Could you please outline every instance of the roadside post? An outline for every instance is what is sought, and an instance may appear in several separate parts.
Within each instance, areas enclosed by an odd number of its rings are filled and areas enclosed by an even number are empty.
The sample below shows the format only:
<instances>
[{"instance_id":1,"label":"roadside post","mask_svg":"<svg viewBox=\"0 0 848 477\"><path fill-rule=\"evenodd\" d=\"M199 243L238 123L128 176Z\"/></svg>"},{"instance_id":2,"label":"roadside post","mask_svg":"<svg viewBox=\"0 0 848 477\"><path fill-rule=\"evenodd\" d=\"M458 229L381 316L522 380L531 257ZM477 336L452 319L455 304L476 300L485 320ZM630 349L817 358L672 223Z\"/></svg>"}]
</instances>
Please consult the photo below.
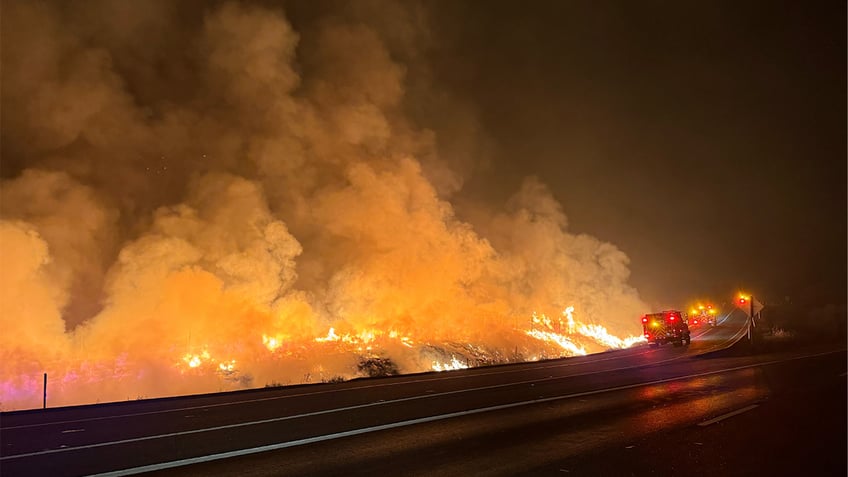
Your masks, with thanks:
<instances>
[{"instance_id":1,"label":"roadside post","mask_svg":"<svg viewBox=\"0 0 848 477\"><path fill-rule=\"evenodd\" d=\"M749 344L753 345L756 339L756 334L757 320L754 318L759 318L764 305L753 296L743 293L739 293L735 302L737 307L747 314L747 339Z\"/></svg>"}]
</instances>

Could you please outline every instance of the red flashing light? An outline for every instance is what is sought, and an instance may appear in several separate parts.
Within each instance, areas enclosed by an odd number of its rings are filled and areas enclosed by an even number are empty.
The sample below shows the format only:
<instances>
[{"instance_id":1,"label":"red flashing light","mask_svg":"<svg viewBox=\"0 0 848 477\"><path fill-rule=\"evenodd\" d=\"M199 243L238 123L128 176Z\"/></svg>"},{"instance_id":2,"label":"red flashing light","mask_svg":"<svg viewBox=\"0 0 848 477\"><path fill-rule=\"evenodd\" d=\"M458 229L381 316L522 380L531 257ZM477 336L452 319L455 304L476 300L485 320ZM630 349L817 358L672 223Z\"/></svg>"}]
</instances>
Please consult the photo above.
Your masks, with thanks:
<instances>
[{"instance_id":1,"label":"red flashing light","mask_svg":"<svg viewBox=\"0 0 848 477\"><path fill-rule=\"evenodd\" d=\"M675 320L675 316L673 315L671 315L669 319L671 320L669 321L673 321Z\"/></svg>"},{"instance_id":2,"label":"red flashing light","mask_svg":"<svg viewBox=\"0 0 848 477\"><path fill-rule=\"evenodd\" d=\"M739 304L742 305L746 304L746 301L748 301L744 298L740 298L739 300Z\"/></svg>"},{"instance_id":3,"label":"red flashing light","mask_svg":"<svg viewBox=\"0 0 848 477\"><path fill-rule=\"evenodd\" d=\"M642 318L642 323L647 323L648 321L649 320L645 317Z\"/></svg>"}]
</instances>

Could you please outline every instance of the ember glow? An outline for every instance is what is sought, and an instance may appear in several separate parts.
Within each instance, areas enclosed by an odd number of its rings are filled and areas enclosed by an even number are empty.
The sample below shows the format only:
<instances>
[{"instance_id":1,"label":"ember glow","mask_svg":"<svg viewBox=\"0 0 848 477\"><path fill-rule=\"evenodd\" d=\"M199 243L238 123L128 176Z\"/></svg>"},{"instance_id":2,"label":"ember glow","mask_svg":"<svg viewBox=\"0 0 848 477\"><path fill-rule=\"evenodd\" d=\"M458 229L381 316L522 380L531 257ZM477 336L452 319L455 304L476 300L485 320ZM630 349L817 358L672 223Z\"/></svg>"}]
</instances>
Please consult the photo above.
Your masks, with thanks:
<instances>
[{"instance_id":1,"label":"ember glow","mask_svg":"<svg viewBox=\"0 0 848 477\"><path fill-rule=\"evenodd\" d=\"M466 369L470 366L459 361L456 357L452 357L450 362L445 363L433 362L432 367L433 371L444 371L462 369Z\"/></svg>"},{"instance_id":2,"label":"ember glow","mask_svg":"<svg viewBox=\"0 0 848 477\"><path fill-rule=\"evenodd\" d=\"M218 5L201 12L181 11L181 2L91 2L67 10L62 2L10 2L4 5L3 43L20 47L4 49L2 80L4 162L9 161L0 190L0 326L0 410L41 407L42 373L49 374L48 406L55 406L337 380L373 375L441 370L578 355L628 346L641 338L616 338L640 333L636 318L647 308L629 284L628 258L612 244L568 230L566 215L543 183L529 176L506 203L485 203L463 196L464 164L485 158L448 159L432 129L406 111L438 94L419 83L407 93L417 62L415 40L427 33L402 7L369 9L358 1L328 20L295 29L283 11L238 3ZM396 34L398 25L408 25L402 42Z\"/></svg>"}]
</instances>

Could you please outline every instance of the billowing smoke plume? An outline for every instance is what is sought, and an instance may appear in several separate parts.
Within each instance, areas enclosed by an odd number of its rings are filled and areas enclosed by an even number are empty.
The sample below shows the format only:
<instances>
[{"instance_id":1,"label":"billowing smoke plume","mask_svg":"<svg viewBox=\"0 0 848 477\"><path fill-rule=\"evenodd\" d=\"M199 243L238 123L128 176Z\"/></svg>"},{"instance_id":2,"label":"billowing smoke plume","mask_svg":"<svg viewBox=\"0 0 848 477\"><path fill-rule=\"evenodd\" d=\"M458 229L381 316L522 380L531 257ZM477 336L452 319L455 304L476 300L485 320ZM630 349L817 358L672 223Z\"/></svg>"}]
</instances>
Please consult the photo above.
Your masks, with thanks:
<instances>
[{"instance_id":1,"label":"billowing smoke plume","mask_svg":"<svg viewBox=\"0 0 848 477\"><path fill-rule=\"evenodd\" d=\"M427 44L426 13L415 4L357 2L332 9L332 14L304 14L296 30L282 9L239 3L196 4L172 1L55 3L4 0L2 19L2 188L0 192L0 361L0 405L4 410L38 405L42 372L51 374L51 404L57 405L355 377L382 365L403 372L566 355L569 348L593 352L613 345L590 334L639 332L634 317L644 308L628 281L627 257L612 245L568 232L564 211L539 180L530 177L507 204L470 204L459 218L453 201L471 164L485 158L443 153L435 130L409 114L408 104L427 100L427 81L419 81L412 96L410 75L426 71L420 52ZM566 348L546 337L570 340Z\"/></svg>"}]
</instances>

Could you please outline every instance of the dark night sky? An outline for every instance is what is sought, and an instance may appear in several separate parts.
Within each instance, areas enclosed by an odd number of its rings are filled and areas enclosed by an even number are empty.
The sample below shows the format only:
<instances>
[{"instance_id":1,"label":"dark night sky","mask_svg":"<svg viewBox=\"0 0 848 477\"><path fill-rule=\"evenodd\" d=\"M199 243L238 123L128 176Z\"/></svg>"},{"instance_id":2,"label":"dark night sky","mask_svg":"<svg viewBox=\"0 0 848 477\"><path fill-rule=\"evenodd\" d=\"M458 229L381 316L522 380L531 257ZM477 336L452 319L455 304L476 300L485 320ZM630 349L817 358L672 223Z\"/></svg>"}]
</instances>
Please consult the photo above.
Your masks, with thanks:
<instances>
[{"instance_id":1,"label":"dark night sky","mask_svg":"<svg viewBox=\"0 0 848 477\"><path fill-rule=\"evenodd\" d=\"M800 304L846 303L846 12L844 2L533 2L519 7L518 2L447 3L432 11L438 46L434 51L435 78L457 96L465 98L479 109L481 124L492 140L489 167L473 175L465 192L496 198L511 191L525 174L535 174L548 184L563 205L573 233L588 233L617 245L631 258L632 282L648 302L660 306L682 304L699 297L722 300L741 287L774 302L789 297Z\"/></svg>"}]
</instances>

